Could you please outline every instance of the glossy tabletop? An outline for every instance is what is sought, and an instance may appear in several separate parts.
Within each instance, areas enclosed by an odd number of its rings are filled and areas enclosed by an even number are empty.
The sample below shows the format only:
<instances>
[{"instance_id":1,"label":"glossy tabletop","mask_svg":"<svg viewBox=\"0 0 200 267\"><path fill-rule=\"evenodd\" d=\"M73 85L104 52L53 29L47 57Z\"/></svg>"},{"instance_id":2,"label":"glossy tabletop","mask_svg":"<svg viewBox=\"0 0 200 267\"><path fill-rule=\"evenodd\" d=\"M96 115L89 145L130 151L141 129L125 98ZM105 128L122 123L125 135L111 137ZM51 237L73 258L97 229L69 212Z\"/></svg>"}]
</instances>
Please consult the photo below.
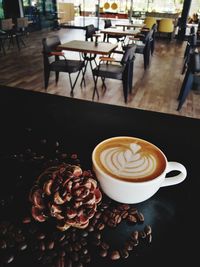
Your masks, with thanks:
<instances>
[{"instance_id":1,"label":"glossy tabletop","mask_svg":"<svg viewBox=\"0 0 200 267\"><path fill-rule=\"evenodd\" d=\"M101 141L112 136L134 136L145 139L153 143L162 149L170 161L178 161L185 165L188 173L186 180L180 184L174 186L161 188L153 197L139 204L132 206L139 210L144 216L144 223L138 224L122 223L115 228L103 230L102 235L114 248L119 246L130 236L130 232L139 229L143 229L144 225L151 225L152 231L152 242L141 241L137 247L132 251L127 259L113 261L109 259L100 257L97 252L99 247L91 246L91 262L83 266L99 267L103 266L107 267L158 266L172 266L183 261L191 266L196 266L194 262L198 259L198 250L199 224L198 216L200 199L199 194L200 180L199 176L200 166L199 162L200 140L200 120L130 108L104 104L48 94L28 91L21 89L0 86L0 120L1 124L0 139L0 168L1 172L0 203L1 215L0 219L1 231L0 236L1 240L0 257L1 266L59 266L63 267L68 265L62 262L47 262L53 250L55 258L59 256L63 260L69 252L68 244L56 247L56 251L42 240L41 231L52 229L49 222L37 224L37 234L33 234L35 227L28 231L33 235L27 237L28 247L15 250L7 240L7 249L2 242L6 234L2 227L3 222L10 221L19 227L25 215L29 214L30 206L28 199L29 192L34 180L42 170L41 165L48 157L48 163L54 165L58 162L60 155L70 155L76 153L84 170L92 170L91 156L93 148ZM15 259L10 264L6 264L3 260L7 252L15 253ZM21 232L18 231L16 243L20 241ZM36 248L37 252L31 247L34 243L39 244ZM77 266L75 262L72 266Z\"/></svg>"},{"instance_id":2,"label":"glossy tabletop","mask_svg":"<svg viewBox=\"0 0 200 267\"><path fill-rule=\"evenodd\" d=\"M116 47L117 49L117 44L113 44L104 42L99 42L96 44L93 42L78 40L75 40L59 45L60 48L64 50L74 51L86 53L98 54L107 55L111 53Z\"/></svg>"},{"instance_id":3,"label":"glossy tabletop","mask_svg":"<svg viewBox=\"0 0 200 267\"><path fill-rule=\"evenodd\" d=\"M118 28L114 28L112 27L110 28L103 29L99 32L106 34L111 34L120 35L129 36L133 36L139 32L138 28L137 30L132 30L134 29L130 30L123 30Z\"/></svg>"},{"instance_id":4,"label":"glossy tabletop","mask_svg":"<svg viewBox=\"0 0 200 267\"><path fill-rule=\"evenodd\" d=\"M141 28L140 29L144 27L146 25L143 23L118 23L114 25L117 27L123 27L123 31L124 30L127 28L135 28L133 29L137 28Z\"/></svg>"}]
</instances>

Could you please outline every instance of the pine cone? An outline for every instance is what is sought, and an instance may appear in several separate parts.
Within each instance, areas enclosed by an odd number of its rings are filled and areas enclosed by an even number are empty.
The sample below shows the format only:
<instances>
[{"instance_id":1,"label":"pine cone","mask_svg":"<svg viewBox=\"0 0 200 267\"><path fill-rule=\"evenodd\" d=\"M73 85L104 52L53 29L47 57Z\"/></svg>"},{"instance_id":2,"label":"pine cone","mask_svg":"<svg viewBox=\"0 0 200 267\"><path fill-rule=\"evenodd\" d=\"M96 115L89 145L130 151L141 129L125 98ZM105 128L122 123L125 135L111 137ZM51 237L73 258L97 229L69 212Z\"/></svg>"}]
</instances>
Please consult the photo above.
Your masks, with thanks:
<instances>
[{"instance_id":1,"label":"pine cone","mask_svg":"<svg viewBox=\"0 0 200 267\"><path fill-rule=\"evenodd\" d=\"M31 210L33 218L37 221L43 222L50 218L55 220L57 228L63 231L70 227L85 228L89 225L89 220L93 217L97 209L97 204L102 200L102 194L97 185L97 182L90 171L83 171L79 166L64 163L58 166L48 168L37 178L35 183L30 190L29 199L33 205Z\"/></svg>"}]
</instances>

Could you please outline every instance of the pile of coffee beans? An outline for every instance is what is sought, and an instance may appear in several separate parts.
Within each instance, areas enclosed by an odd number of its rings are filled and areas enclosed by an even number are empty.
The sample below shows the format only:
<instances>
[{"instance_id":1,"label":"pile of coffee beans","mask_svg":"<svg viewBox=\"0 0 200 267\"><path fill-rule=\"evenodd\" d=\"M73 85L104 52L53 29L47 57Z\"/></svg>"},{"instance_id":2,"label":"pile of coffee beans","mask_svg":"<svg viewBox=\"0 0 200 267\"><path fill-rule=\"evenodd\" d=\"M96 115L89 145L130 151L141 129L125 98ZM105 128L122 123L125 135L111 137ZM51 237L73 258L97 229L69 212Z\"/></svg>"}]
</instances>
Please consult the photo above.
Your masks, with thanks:
<instances>
[{"instance_id":1,"label":"pile of coffee beans","mask_svg":"<svg viewBox=\"0 0 200 267\"><path fill-rule=\"evenodd\" d=\"M110 261L125 260L140 248L152 242L152 230L150 225L146 225L144 215L132 205L117 203L111 200L102 193L102 199L95 208L95 212L89 221L87 226L82 229L71 227L64 231L59 230L54 222L47 220L43 222L39 222L34 219L31 212L31 207L18 218L8 219L0 222L0 266L6 266L16 261L16 263L21 262L25 263L31 260L35 265L53 267L84 267L93 262L98 261L98 257ZM40 148L39 152L28 146L23 152L13 153L9 156L15 162L20 163L20 166L29 166L33 171L39 175L41 171L52 166L60 166L61 163L75 165L80 167L80 161L76 153L66 153L59 141L53 142L53 148L49 154L48 138L40 138ZM109 231L116 232L116 239L118 234L118 229L123 225L122 229L126 229L126 227L130 230L126 240L119 245L114 244L113 240L109 240L108 236ZM25 173L18 171L16 180L21 184L27 183ZM14 195L9 195L9 205L13 205L17 199ZM3 212L7 209L2 198L1 205ZM30 134L33 130L28 128L27 130ZM27 193L27 201L26 206L29 201ZM88 170L89 174L92 171Z\"/></svg>"}]
</instances>

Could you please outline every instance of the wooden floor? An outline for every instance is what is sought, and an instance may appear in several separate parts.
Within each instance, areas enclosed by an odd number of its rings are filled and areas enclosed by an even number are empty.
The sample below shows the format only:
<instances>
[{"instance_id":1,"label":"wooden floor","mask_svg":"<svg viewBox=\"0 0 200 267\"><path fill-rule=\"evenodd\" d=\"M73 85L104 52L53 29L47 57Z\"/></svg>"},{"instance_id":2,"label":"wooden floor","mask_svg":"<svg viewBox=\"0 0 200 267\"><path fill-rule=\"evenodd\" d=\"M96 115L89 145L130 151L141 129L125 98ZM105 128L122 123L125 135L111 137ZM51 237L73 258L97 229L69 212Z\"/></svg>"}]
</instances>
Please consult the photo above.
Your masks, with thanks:
<instances>
[{"instance_id":1,"label":"wooden floor","mask_svg":"<svg viewBox=\"0 0 200 267\"><path fill-rule=\"evenodd\" d=\"M174 40L170 42L166 40L157 40L155 46L155 52L151 60L150 67L145 72L143 66L143 59L142 55L136 54L134 68L133 89L127 104L124 104L121 81L113 80L107 80L107 91L103 94L101 90L101 82L99 81L100 98L98 102L141 109L173 114L195 118L200 118L200 94L196 91L192 90L182 108L179 112L177 110L177 98L183 79L183 75L181 75L181 70L183 62L183 55L186 43ZM0 50L0 84L15 87L23 88L29 90L45 92L43 77L43 64L41 40L46 36L58 34L63 42L74 39L84 39L84 31L79 29L61 29L57 31L46 30L33 32L25 39L26 47L22 47L20 53L15 45L6 51L5 57ZM61 95L70 97L70 89L68 76L65 72L61 74L57 85L55 86L54 75L52 72L47 93ZM89 67L86 76L86 87L80 88L80 82L76 85L74 97L92 101L93 85L94 87L90 69ZM79 54L74 52L66 52L66 57L79 59Z\"/></svg>"}]
</instances>

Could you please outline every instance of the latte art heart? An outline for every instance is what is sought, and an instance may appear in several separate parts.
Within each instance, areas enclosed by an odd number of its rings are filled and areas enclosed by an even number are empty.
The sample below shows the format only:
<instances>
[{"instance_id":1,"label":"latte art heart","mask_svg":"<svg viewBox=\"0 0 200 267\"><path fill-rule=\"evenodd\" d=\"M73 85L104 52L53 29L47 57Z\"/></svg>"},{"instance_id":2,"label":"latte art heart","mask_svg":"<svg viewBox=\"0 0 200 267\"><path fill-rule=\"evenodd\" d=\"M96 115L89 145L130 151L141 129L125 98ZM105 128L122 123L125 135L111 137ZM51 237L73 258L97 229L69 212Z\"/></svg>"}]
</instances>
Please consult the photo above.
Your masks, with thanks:
<instances>
[{"instance_id":1,"label":"latte art heart","mask_svg":"<svg viewBox=\"0 0 200 267\"><path fill-rule=\"evenodd\" d=\"M119 177L122 177L126 179L137 178L137 179L142 178L149 176L154 173L157 167L157 161L154 155L147 151L143 151L141 146L135 143L131 143L128 147L126 146L118 146L110 148L103 150L100 155L100 160L104 168L109 172Z\"/></svg>"}]
</instances>

